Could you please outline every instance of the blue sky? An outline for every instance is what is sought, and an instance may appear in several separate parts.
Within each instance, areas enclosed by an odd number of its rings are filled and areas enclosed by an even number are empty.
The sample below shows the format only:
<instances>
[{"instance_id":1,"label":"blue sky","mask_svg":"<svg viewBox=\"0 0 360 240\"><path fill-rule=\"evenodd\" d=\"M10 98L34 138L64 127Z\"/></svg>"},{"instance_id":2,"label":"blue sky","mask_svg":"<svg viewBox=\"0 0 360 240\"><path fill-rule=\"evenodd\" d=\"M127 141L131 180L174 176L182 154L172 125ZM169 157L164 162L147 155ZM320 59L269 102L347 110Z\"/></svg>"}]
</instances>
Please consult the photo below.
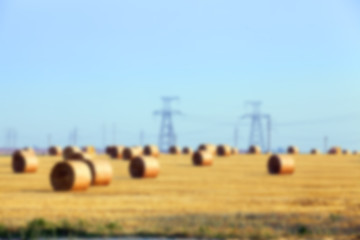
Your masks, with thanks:
<instances>
[{"instance_id":1,"label":"blue sky","mask_svg":"<svg viewBox=\"0 0 360 240\"><path fill-rule=\"evenodd\" d=\"M35 0L31 1L9 0L0 0L0 81L2 90L0 96L0 145L5 145L5 134L8 128L16 128L18 133L17 146L30 145L46 146L47 134L52 134L52 142L64 145L68 144L69 131L76 126L79 132L79 144L103 145L102 128L107 130L106 144L112 143L111 129L113 125L117 125L117 143L130 145L139 143L139 133L142 128L145 133L145 143L156 143L161 119L152 115L154 110L161 108L160 96L175 95L182 99L173 105L185 114L174 119L179 144L194 146L201 142L233 143L233 132L237 118L252 110L243 103L248 100L259 100L263 101L262 112L272 114L274 123L273 146L278 147L296 144L305 152L312 147L322 148L322 139L326 134L329 138L329 145L340 145L352 149L360 149L359 125L360 113L357 106L360 101L360 4L355 0L312 0L296 1L276 0L272 1L202 0L147 1ZM245 148L248 144L249 126L246 121L239 126L239 146Z\"/></svg>"}]
</instances>

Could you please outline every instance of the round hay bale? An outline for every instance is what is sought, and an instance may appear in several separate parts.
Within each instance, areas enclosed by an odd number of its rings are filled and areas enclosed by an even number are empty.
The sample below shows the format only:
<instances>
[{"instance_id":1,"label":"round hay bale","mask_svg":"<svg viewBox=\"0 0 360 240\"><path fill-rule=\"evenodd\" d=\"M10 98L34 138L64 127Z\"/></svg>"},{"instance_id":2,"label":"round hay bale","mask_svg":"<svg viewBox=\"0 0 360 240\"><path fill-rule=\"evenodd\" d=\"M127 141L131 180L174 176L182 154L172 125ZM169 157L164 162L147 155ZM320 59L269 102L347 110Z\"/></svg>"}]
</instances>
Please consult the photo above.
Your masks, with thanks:
<instances>
[{"instance_id":1,"label":"round hay bale","mask_svg":"<svg viewBox=\"0 0 360 240\"><path fill-rule=\"evenodd\" d=\"M18 150L20 151L15 151L13 155L12 156L12 168L15 173L33 173L37 171L38 167L38 160L36 156L31 152L22 150Z\"/></svg>"},{"instance_id":2,"label":"round hay bale","mask_svg":"<svg viewBox=\"0 0 360 240\"><path fill-rule=\"evenodd\" d=\"M353 153L353 155L358 155L360 153L356 150L354 150Z\"/></svg>"},{"instance_id":3,"label":"round hay bale","mask_svg":"<svg viewBox=\"0 0 360 240\"><path fill-rule=\"evenodd\" d=\"M30 153L34 155L36 155L36 151L31 147L24 147L22 150L26 152Z\"/></svg>"},{"instance_id":4,"label":"round hay bale","mask_svg":"<svg viewBox=\"0 0 360 240\"><path fill-rule=\"evenodd\" d=\"M94 156L95 155L87 154L89 153L79 152L75 152L66 159L64 160L93 160Z\"/></svg>"},{"instance_id":5,"label":"round hay bale","mask_svg":"<svg viewBox=\"0 0 360 240\"><path fill-rule=\"evenodd\" d=\"M96 148L93 146L84 146L82 149L83 152L88 154L95 155L96 155Z\"/></svg>"},{"instance_id":6,"label":"round hay bale","mask_svg":"<svg viewBox=\"0 0 360 240\"><path fill-rule=\"evenodd\" d=\"M110 156L111 156L111 153L113 149L115 146L107 146L105 149L105 153Z\"/></svg>"},{"instance_id":7,"label":"round hay bale","mask_svg":"<svg viewBox=\"0 0 360 240\"><path fill-rule=\"evenodd\" d=\"M333 147L329 150L329 154L333 155L337 155L342 153L342 151L341 147L335 146Z\"/></svg>"},{"instance_id":8,"label":"round hay bale","mask_svg":"<svg viewBox=\"0 0 360 240\"><path fill-rule=\"evenodd\" d=\"M312 149L310 153L313 155L319 155L320 153L321 152L317 149Z\"/></svg>"},{"instance_id":9,"label":"round hay bale","mask_svg":"<svg viewBox=\"0 0 360 240\"><path fill-rule=\"evenodd\" d=\"M121 159L123 158L124 146L111 146L107 147L106 151L109 156L114 159Z\"/></svg>"},{"instance_id":10,"label":"round hay bale","mask_svg":"<svg viewBox=\"0 0 360 240\"><path fill-rule=\"evenodd\" d=\"M63 155L64 159L66 159L70 158L73 154L77 153L81 153L82 152L80 148L76 146L67 146L63 151Z\"/></svg>"},{"instance_id":11,"label":"round hay bale","mask_svg":"<svg viewBox=\"0 0 360 240\"><path fill-rule=\"evenodd\" d=\"M99 186L105 186L110 184L112 180L113 174L113 170L111 164L107 161L103 160L99 160L97 161L87 161L89 165L90 169L92 173L92 185Z\"/></svg>"},{"instance_id":12,"label":"round hay bale","mask_svg":"<svg viewBox=\"0 0 360 240\"><path fill-rule=\"evenodd\" d=\"M49 146L48 153L50 156L61 156L62 154L62 148L59 146L51 146L50 148Z\"/></svg>"},{"instance_id":13,"label":"round hay bale","mask_svg":"<svg viewBox=\"0 0 360 240\"><path fill-rule=\"evenodd\" d=\"M350 155L350 151L346 149L343 150L343 155Z\"/></svg>"},{"instance_id":14,"label":"round hay bale","mask_svg":"<svg viewBox=\"0 0 360 240\"><path fill-rule=\"evenodd\" d=\"M145 156L159 157L160 153L159 148L155 145L149 145L145 146L143 151Z\"/></svg>"},{"instance_id":15,"label":"round hay bale","mask_svg":"<svg viewBox=\"0 0 360 240\"><path fill-rule=\"evenodd\" d=\"M217 149L216 145L210 144L201 144L198 149L199 151L203 150L208 151L212 154L215 155L217 151Z\"/></svg>"},{"instance_id":16,"label":"round hay bale","mask_svg":"<svg viewBox=\"0 0 360 240\"><path fill-rule=\"evenodd\" d=\"M181 148L178 146L171 146L169 149L169 153L175 155L181 154Z\"/></svg>"},{"instance_id":17,"label":"round hay bale","mask_svg":"<svg viewBox=\"0 0 360 240\"><path fill-rule=\"evenodd\" d=\"M230 156L232 153L232 148L230 146L226 145L219 145L217 148L217 155L220 156Z\"/></svg>"},{"instance_id":18,"label":"round hay bale","mask_svg":"<svg viewBox=\"0 0 360 240\"><path fill-rule=\"evenodd\" d=\"M268 170L270 174L290 174L294 173L295 169L295 164L293 159L291 156L283 155L273 155L269 157L268 164L267 163Z\"/></svg>"},{"instance_id":19,"label":"round hay bale","mask_svg":"<svg viewBox=\"0 0 360 240\"><path fill-rule=\"evenodd\" d=\"M213 163L213 159L214 155L208 151L204 150L199 150L201 151L198 151L193 154L192 161L195 166L211 166Z\"/></svg>"},{"instance_id":20,"label":"round hay bale","mask_svg":"<svg viewBox=\"0 0 360 240\"><path fill-rule=\"evenodd\" d=\"M287 150L288 155L289 154L293 154L294 155L299 154L299 150L298 147L294 146L289 146Z\"/></svg>"},{"instance_id":21,"label":"round hay bale","mask_svg":"<svg viewBox=\"0 0 360 240\"><path fill-rule=\"evenodd\" d=\"M192 154L193 152L191 148L189 147L184 147L182 151L183 154L188 155Z\"/></svg>"},{"instance_id":22,"label":"round hay bale","mask_svg":"<svg viewBox=\"0 0 360 240\"><path fill-rule=\"evenodd\" d=\"M50 175L50 181L52 186L55 191L71 191L86 190L90 186L92 178L91 171L88 165L83 161L64 161L56 164L53 168Z\"/></svg>"},{"instance_id":23,"label":"round hay bale","mask_svg":"<svg viewBox=\"0 0 360 240\"><path fill-rule=\"evenodd\" d=\"M157 159L152 157L148 157L140 156L142 157L137 157L133 159L130 163L129 168L130 175L134 178L155 178L158 176L160 168L159 163Z\"/></svg>"},{"instance_id":24,"label":"round hay bale","mask_svg":"<svg viewBox=\"0 0 360 240\"><path fill-rule=\"evenodd\" d=\"M123 159L126 160L131 160L142 155L143 154L143 150L142 147L138 146L134 146L136 147L128 147L124 148L123 153Z\"/></svg>"},{"instance_id":25,"label":"round hay bale","mask_svg":"<svg viewBox=\"0 0 360 240\"><path fill-rule=\"evenodd\" d=\"M239 152L237 148L235 147L232 148L232 153L233 155L237 155Z\"/></svg>"},{"instance_id":26,"label":"round hay bale","mask_svg":"<svg viewBox=\"0 0 360 240\"><path fill-rule=\"evenodd\" d=\"M113 171L112 172L112 167L108 161L104 160L92 160L88 158L84 157L82 158L78 157L80 158L69 159L66 161L81 161L87 164L91 172L91 185L98 186L102 186L109 185L112 179ZM81 153L84 154L86 153Z\"/></svg>"},{"instance_id":27,"label":"round hay bale","mask_svg":"<svg viewBox=\"0 0 360 240\"><path fill-rule=\"evenodd\" d=\"M90 169L91 173L91 185L98 186L105 186L109 185L112 180L113 172L111 164L108 161L104 160L80 160L83 161L87 164Z\"/></svg>"},{"instance_id":28,"label":"round hay bale","mask_svg":"<svg viewBox=\"0 0 360 240\"><path fill-rule=\"evenodd\" d=\"M251 154L255 154L255 155L263 153L262 152L261 147L259 146L253 145L249 147L248 153Z\"/></svg>"}]
</instances>

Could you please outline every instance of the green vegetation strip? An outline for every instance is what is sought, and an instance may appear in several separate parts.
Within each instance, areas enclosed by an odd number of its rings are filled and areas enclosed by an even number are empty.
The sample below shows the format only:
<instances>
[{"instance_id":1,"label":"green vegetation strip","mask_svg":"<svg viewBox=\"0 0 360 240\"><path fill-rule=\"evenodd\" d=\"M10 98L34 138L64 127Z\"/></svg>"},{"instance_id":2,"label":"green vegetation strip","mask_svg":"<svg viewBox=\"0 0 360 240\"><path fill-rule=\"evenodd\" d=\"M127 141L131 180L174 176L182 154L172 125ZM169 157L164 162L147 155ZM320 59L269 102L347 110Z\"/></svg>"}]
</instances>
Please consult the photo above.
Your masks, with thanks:
<instances>
[{"instance_id":1,"label":"green vegetation strip","mask_svg":"<svg viewBox=\"0 0 360 240\"><path fill-rule=\"evenodd\" d=\"M206 215L192 215L157 218L146 218L137 220L134 226L126 226L125 220L120 220L117 222L97 223L93 223L82 220L72 221L63 220L56 223L47 221L43 219L36 219L30 222L24 227L13 227L4 225L0 225L0 239L7 239L14 238L23 239L36 239L40 237L46 238L73 237L81 237L85 238L96 237L125 237L129 236L142 237L195 238L227 239L231 238L256 240L257 239L276 239L280 238L301 239L319 239L330 237L337 239L360 239L360 218L357 216L347 216L337 215L321 216L305 214L284 215L276 214L239 214L230 216Z\"/></svg>"}]
</instances>

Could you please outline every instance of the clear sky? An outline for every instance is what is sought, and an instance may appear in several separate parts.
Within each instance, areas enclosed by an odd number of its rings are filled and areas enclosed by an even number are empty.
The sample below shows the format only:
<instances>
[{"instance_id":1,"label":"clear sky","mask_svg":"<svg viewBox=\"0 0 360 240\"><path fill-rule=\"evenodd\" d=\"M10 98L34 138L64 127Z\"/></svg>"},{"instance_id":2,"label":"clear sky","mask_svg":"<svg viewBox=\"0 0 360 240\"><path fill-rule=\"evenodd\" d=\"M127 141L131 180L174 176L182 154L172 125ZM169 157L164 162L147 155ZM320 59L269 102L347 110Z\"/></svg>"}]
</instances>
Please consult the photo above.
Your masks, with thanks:
<instances>
[{"instance_id":1,"label":"clear sky","mask_svg":"<svg viewBox=\"0 0 360 240\"><path fill-rule=\"evenodd\" d=\"M243 103L248 100L262 100L262 112L271 114L274 122L273 137L273 146L278 147L296 144L305 152L312 147L322 148L324 135L329 136L329 145L340 145L352 149L360 149L360 112L359 108L360 98L360 4L358 0L307 0L299 1L277 0L270 1L264 0L245 1L235 0L177 0L169 1L109 0L105 1L83 0L21 0L0 0L0 146L5 144L5 136L9 128L17 129L18 136L17 146L30 145L46 146L48 133L52 135L52 143L68 144L70 130L77 126L79 133L79 144L103 145L102 128L106 129L106 144L113 143L112 128L117 125L117 143L126 145L139 144L139 131L144 129L146 143L156 143L161 119L152 115L154 110L161 108L160 96L175 95L182 99L172 105L181 111L185 114L174 119L179 144L194 146L201 142L226 143L233 144L234 126L240 116L252 110ZM245 120L239 127L239 146L243 148L248 145L249 125Z\"/></svg>"}]
</instances>

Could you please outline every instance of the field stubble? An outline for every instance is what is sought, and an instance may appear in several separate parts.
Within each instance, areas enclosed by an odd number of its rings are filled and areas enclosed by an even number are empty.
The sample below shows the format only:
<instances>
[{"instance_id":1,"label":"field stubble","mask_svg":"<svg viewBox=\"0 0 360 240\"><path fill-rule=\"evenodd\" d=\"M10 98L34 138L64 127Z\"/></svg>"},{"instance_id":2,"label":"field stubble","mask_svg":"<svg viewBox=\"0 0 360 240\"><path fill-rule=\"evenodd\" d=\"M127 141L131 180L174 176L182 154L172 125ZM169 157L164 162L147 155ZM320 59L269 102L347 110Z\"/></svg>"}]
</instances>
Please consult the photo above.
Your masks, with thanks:
<instances>
[{"instance_id":1,"label":"field stubble","mask_svg":"<svg viewBox=\"0 0 360 240\"><path fill-rule=\"evenodd\" d=\"M170 223L176 219L184 223L186 216L191 216L199 222L207 220L202 216L228 216L233 219L242 216L253 216L257 219L268 219L275 215L279 221L294 219L316 224L321 219L327 219L332 216L341 216L352 220L360 216L360 156L298 155L294 156L296 163L295 174L282 176L268 175L266 167L268 156L264 155L257 156L241 155L222 158L216 157L212 167L192 167L190 156L161 155L159 159L161 166L160 176L156 179L135 180L129 177L128 162L120 160L111 161L114 172L113 182L107 187L93 187L84 192L54 192L50 186L49 175L51 168L57 161L61 161L61 157L40 157L39 171L34 174L13 174L10 165L11 161L10 157L0 157L0 218L2 223L11 226L23 226L32 219L40 218L55 222L63 220L97 222L116 222L126 229L142 229L145 220L151 225L151 219L157 219L157 222ZM106 159L107 155L98 157Z\"/></svg>"}]
</instances>

